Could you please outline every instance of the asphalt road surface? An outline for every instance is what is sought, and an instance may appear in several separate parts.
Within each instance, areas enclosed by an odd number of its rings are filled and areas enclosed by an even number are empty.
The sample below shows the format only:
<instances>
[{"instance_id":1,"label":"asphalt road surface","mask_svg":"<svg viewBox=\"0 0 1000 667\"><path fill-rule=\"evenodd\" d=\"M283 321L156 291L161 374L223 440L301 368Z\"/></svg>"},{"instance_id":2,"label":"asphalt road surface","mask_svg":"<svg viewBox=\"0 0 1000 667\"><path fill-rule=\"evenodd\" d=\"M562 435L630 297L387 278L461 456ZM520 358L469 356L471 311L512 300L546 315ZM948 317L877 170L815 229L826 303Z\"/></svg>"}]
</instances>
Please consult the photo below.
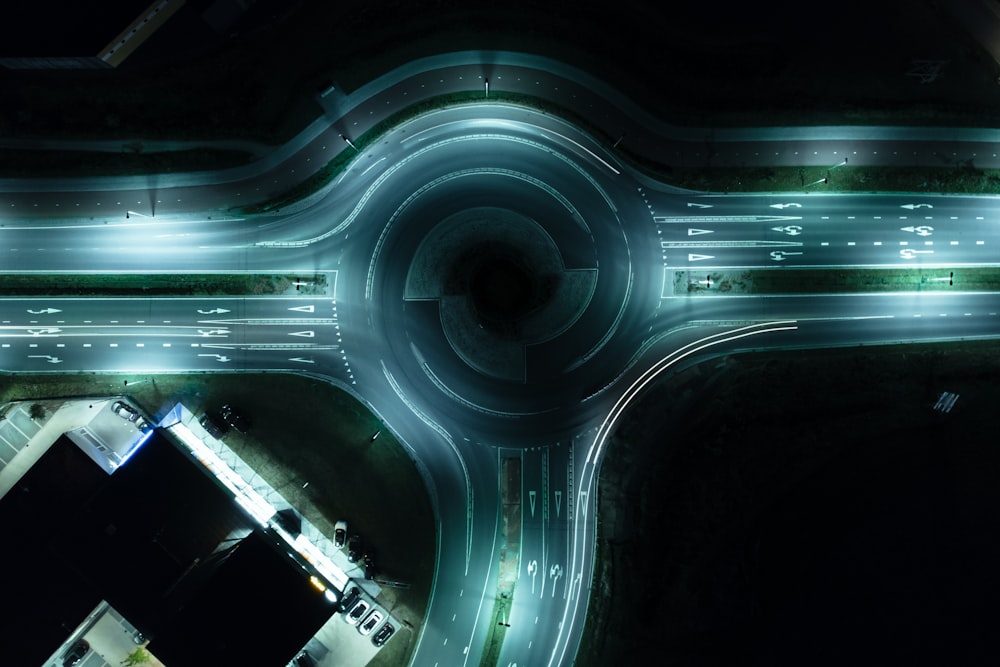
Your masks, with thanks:
<instances>
[{"instance_id":1,"label":"asphalt road surface","mask_svg":"<svg viewBox=\"0 0 1000 667\"><path fill-rule=\"evenodd\" d=\"M993 293L873 294L844 296L695 298L664 294L664 271L799 266L975 266L995 263L998 236L995 198L912 195L708 195L677 191L633 173L590 136L553 116L503 105L456 108L426 114L396 129L363 153L323 194L276 214L241 219L232 208L298 183L344 147L343 142L407 103L484 80L569 102L596 125L661 159L705 163L703 131L666 128L587 75L515 54L498 54L487 67L468 53L421 61L349 95L326 99L327 114L295 140L258 164L222 172L128 178L46 179L0 183L0 270L7 272L332 272L337 287L332 295L229 298L7 298L0 300L0 368L26 373L79 371L287 370L313 373L353 392L386 421L428 472L442 533L435 586L413 665L477 665L489 632L498 576L498 466L501 455L522 457L524 514L518 582L499 665L570 665L583 629L593 565L596 485L603 448L617 416L654 376L712 354L741 350L995 336L1000 303ZM442 220L475 207L499 207L533 219L552 237L567 267L597 270L593 296L570 327L525 348L525 383L496 379L466 363L442 331L440 301L405 299L406 277L420 243ZM732 130L713 135L713 164L836 164L849 154L853 163L934 162L943 150L996 162L988 132L923 129L807 128L787 132Z\"/></svg>"}]
</instances>

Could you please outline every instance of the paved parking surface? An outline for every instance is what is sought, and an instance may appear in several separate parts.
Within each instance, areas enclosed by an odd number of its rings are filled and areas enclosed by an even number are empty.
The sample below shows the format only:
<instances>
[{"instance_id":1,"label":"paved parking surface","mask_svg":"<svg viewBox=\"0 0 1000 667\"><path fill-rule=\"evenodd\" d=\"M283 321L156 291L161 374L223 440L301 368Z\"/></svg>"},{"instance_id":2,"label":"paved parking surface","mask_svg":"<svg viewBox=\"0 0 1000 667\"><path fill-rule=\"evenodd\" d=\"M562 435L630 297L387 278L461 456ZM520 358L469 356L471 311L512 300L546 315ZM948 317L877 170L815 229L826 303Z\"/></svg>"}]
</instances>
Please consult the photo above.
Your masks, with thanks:
<instances>
[{"instance_id":1,"label":"paved parking surface","mask_svg":"<svg viewBox=\"0 0 1000 667\"><path fill-rule=\"evenodd\" d=\"M28 412L30 408L28 404L19 402L10 407L0 420L0 470L12 461L14 457L28 444L29 440L41 430L41 425L31 419Z\"/></svg>"}]
</instances>

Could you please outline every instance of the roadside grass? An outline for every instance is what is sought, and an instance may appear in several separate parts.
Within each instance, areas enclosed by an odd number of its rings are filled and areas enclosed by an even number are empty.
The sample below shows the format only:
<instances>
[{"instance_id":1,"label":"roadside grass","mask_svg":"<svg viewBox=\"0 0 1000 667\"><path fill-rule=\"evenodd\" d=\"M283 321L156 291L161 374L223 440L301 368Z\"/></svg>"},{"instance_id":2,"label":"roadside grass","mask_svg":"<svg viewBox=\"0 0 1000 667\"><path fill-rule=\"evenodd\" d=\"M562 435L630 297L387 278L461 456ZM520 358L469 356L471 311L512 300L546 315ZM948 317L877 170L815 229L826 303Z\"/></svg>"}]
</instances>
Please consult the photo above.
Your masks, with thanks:
<instances>
[{"instance_id":1,"label":"roadside grass","mask_svg":"<svg viewBox=\"0 0 1000 667\"><path fill-rule=\"evenodd\" d=\"M141 296L263 296L291 293L303 295L325 294L328 288L327 273L291 275L204 273L98 274L82 273L62 274L0 273L0 294L7 296L89 296L110 297ZM296 290L295 282L310 282Z\"/></svg>"},{"instance_id":2,"label":"roadside grass","mask_svg":"<svg viewBox=\"0 0 1000 667\"><path fill-rule=\"evenodd\" d=\"M102 151L83 151L39 149L0 149L0 177L9 178L67 177L99 174L103 176L117 176L143 174L161 174L216 170L242 165L252 161L256 157L248 152L233 150L203 148L177 151L145 152L124 149L120 152Z\"/></svg>"},{"instance_id":3,"label":"roadside grass","mask_svg":"<svg viewBox=\"0 0 1000 667\"><path fill-rule=\"evenodd\" d=\"M195 413L217 410L229 402L247 417L251 425L247 436L231 431L223 441L311 522L332 539L333 525L340 518L348 520L350 533L359 533L375 556L381 577L409 584L409 588L384 588L378 601L407 626L383 648L386 664L406 664L415 644L413 636L420 629L430 593L435 557L435 520L426 488L412 459L388 429L368 409L348 393L320 380L293 374L240 374L220 373L156 375L152 374L104 375L83 373L62 375L0 374L0 401L127 394L148 413L160 418L179 400ZM369 439L378 429L382 432L374 442Z\"/></svg>"}]
</instances>

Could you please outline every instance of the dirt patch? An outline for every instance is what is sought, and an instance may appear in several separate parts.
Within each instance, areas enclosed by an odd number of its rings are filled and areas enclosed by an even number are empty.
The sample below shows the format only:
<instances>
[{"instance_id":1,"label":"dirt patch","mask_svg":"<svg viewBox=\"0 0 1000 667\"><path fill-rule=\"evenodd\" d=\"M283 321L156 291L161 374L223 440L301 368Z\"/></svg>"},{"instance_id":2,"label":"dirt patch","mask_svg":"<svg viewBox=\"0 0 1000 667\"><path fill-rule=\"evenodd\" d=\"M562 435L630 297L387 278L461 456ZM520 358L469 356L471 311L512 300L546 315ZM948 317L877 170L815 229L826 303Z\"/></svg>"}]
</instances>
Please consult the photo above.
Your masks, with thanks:
<instances>
[{"instance_id":1,"label":"dirt patch","mask_svg":"<svg viewBox=\"0 0 1000 667\"><path fill-rule=\"evenodd\" d=\"M959 645L962 664L988 661L998 647L991 641L964 642L963 637L989 637L982 606L1000 583L990 563L1000 556L1000 543L988 519L1000 509L1000 491L988 480L1000 471L1000 455L992 435L992 416L999 397L1000 346L993 342L745 355L709 362L659 382L617 430L601 473L599 551L590 616L576 664L589 665L648 657L652 636L659 659L670 665L795 664L845 664L878 660L885 664L948 663L952 648ZM931 409L943 390L960 394L954 410L946 416Z\"/></svg>"}]
</instances>

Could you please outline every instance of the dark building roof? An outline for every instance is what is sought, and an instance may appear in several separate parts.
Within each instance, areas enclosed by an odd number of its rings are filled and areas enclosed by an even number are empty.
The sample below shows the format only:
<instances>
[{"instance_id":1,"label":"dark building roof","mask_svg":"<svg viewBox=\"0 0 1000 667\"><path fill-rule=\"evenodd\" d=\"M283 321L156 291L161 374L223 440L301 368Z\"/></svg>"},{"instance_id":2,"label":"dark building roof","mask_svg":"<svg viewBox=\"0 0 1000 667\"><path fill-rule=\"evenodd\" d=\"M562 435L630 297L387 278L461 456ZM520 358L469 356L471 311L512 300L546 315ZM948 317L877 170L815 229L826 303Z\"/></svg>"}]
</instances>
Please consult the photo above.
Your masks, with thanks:
<instances>
[{"instance_id":1,"label":"dark building roof","mask_svg":"<svg viewBox=\"0 0 1000 667\"><path fill-rule=\"evenodd\" d=\"M0 501L0 520L3 526L0 565L2 603L0 607L0 663L14 665L40 665L101 600L101 593L76 572L61 551L60 539L72 525L75 510L86 503L108 479L108 475L64 435L57 440L41 458Z\"/></svg>"},{"instance_id":2,"label":"dark building roof","mask_svg":"<svg viewBox=\"0 0 1000 667\"><path fill-rule=\"evenodd\" d=\"M170 620L169 624L159 631L149 645L149 650L167 665L184 665L194 667L216 667L220 665L285 665L331 616L334 608L300 571L288 566L285 558L261 532L255 532L236 546L214 571L211 577Z\"/></svg>"},{"instance_id":3,"label":"dark building roof","mask_svg":"<svg viewBox=\"0 0 1000 667\"><path fill-rule=\"evenodd\" d=\"M77 0L50 0L38 2L8 3L0 13L0 55L20 57L52 57L93 56L112 39L149 5L151 0L102 0L98 2L81 2Z\"/></svg>"},{"instance_id":4,"label":"dark building roof","mask_svg":"<svg viewBox=\"0 0 1000 667\"><path fill-rule=\"evenodd\" d=\"M167 665L280 664L289 660L332 614L333 608L309 582L305 572L272 543L215 479L207 475L190 454L175 445L158 429L124 466L109 477L65 437L59 440L0 503L0 518L7 527L0 563L6 580L15 579L9 594L5 586L0 638L5 660L24 655L9 664L40 664L103 598L152 639L149 648Z\"/></svg>"}]
</instances>

